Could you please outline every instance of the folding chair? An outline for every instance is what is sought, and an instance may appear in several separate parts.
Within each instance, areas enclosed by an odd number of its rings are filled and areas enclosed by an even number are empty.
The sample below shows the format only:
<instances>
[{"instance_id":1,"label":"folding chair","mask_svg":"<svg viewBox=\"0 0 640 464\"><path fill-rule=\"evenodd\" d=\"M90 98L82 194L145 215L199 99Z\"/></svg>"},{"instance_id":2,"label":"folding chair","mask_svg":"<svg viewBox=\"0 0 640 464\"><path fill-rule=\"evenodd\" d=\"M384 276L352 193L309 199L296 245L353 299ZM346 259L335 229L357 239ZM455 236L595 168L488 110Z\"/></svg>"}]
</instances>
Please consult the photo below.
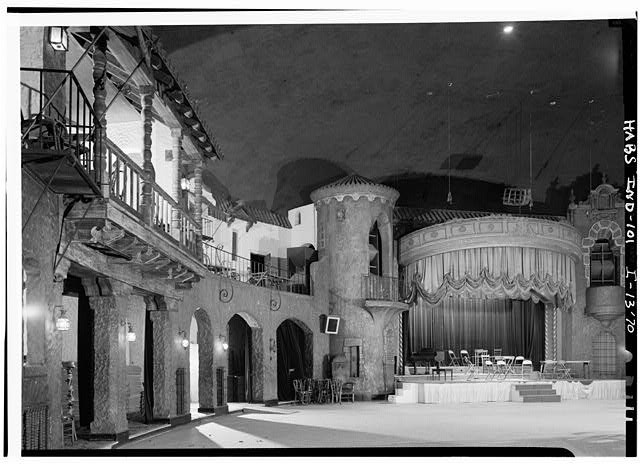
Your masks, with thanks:
<instances>
[{"instance_id":1,"label":"folding chair","mask_svg":"<svg viewBox=\"0 0 640 464\"><path fill-rule=\"evenodd\" d=\"M514 367L515 357L513 356L503 356L502 359L505 363L506 364L506 368L505 379L511 374L515 373L514 371Z\"/></svg>"},{"instance_id":2,"label":"folding chair","mask_svg":"<svg viewBox=\"0 0 640 464\"><path fill-rule=\"evenodd\" d=\"M558 362L557 360L556 370L556 374L558 379L567 380L572 380L572 375L571 377L570 371L571 369L567 367L564 360L559 360Z\"/></svg>"},{"instance_id":3,"label":"folding chair","mask_svg":"<svg viewBox=\"0 0 640 464\"><path fill-rule=\"evenodd\" d=\"M522 365L525 358L522 356L516 356L513 365L512 369L515 374L519 374L522 375Z\"/></svg>"},{"instance_id":4,"label":"folding chair","mask_svg":"<svg viewBox=\"0 0 640 464\"><path fill-rule=\"evenodd\" d=\"M525 372L527 376L530 376L533 372L533 368L531 360L526 360L525 358L522 363L522 378L524 381Z\"/></svg>"},{"instance_id":5,"label":"folding chair","mask_svg":"<svg viewBox=\"0 0 640 464\"><path fill-rule=\"evenodd\" d=\"M455 354L452 350L448 350L449 362L448 366L460 366L459 360L458 359Z\"/></svg>"},{"instance_id":6,"label":"folding chair","mask_svg":"<svg viewBox=\"0 0 640 464\"><path fill-rule=\"evenodd\" d=\"M557 362L554 360L545 360L541 368L541 376L543 379L546 378L555 379L557 374L556 375Z\"/></svg>"},{"instance_id":7,"label":"folding chair","mask_svg":"<svg viewBox=\"0 0 640 464\"><path fill-rule=\"evenodd\" d=\"M465 358L466 359L470 361L470 357L468 351L466 350L461 350L460 352L460 356L463 363L463 364L467 365L466 364Z\"/></svg>"},{"instance_id":8,"label":"folding chair","mask_svg":"<svg viewBox=\"0 0 640 464\"><path fill-rule=\"evenodd\" d=\"M494 375L499 381L504 380L505 380L508 373L507 366L504 360L497 360L494 366Z\"/></svg>"},{"instance_id":9,"label":"folding chair","mask_svg":"<svg viewBox=\"0 0 640 464\"><path fill-rule=\"evenodd\" d=\"M489 360L487 355L487 358L483 360L483 367L486 368L487 375L485 379L485 380L489 381L494 379L496 375L496 370L494 364Z\"/></svg>"},{"instance_id":10,"label":"folding chair","mask_svg":"<svg viewBox=\"0 0 640 464\"><path fill-rule=\"evenodd\" d=\"M496 361L500 359L502 359L502 349L500 348L494 348L493 352L494 358Z\"/></svg>"},{"instance_id":11,"label":"folding chair","mask_svg":"<svg viewBox=\"0 0 640 464\"><path fill-rule=\"evenodd\" d=\"M480 355L479 363L477 362L475 363L481 365L484 373L485 370L486 364L486 361L490 361L490 356L486 353Z\"/></svg>"},{"instance_id":12,"label":"folding chair","mask_svg":"<svg viewBox=\"0 0 640 464\"><path fill-rule=\"evenodd\" d=\"M471 361L467 355L466 357L462 358L463 362L465 363L467 368L464 373L466 377L465 381L469 381L472 378L477 378L477 370L475 364L471 362Z\"/></svg>"}]
</instances>

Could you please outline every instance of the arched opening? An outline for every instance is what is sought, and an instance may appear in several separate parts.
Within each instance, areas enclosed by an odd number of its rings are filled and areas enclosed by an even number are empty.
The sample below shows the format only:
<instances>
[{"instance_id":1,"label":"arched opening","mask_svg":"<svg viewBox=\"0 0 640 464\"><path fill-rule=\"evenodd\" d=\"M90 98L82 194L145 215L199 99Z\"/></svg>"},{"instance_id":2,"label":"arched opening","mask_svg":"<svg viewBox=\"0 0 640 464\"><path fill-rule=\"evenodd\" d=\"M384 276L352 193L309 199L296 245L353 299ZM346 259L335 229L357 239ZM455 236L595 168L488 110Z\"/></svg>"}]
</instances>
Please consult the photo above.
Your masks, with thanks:
<instances>
[{"instance_id":1,"label":"arched opening","mask_svg":"<svg viewBox=\"0 0 640 464\"><path fill-rule=\"evenodd\" d=\"M369 274L381 276L383 274L382 265L382 240L377 221L375 221L369 232Z\"/></svg>"},{"instance_id":2,"label":"arched opening","mask_svg":"<svg viewBox=\"0 0 640 464\"><path fill-rule=\"evenodd\" d=\"M212 411L215 405L214 400L213 343L213 336L210 319L208 315L204 309L198 308L194 313L191 319L189 330L190 394L191 404L191 409L206 412Z\"/></svg>"},{"instance_id":3,"label":"arched opening","mask_svg":"<svg viewBox=\"0 0 640 464\"><path fill-rule=\"evenodd\" d=\"M246 313L237 313L227 323L228 345L227 353L228 365L227 388L227 402L255 402L262 401L262 331L255 320Z\"/></svg>"},{"instance_id":4,"label":"arched opening","mask_svg":"<svg viewBox=\"0 0 640 464\"><path fill-rule=\"evenodd\" d=\"M313 377L313 345L312 332L305 324L300 321L292 319L287 319L278 326L276 333L277 357L277 373L278 399L281 401L287 401L295 399L295 393L293 387L293 379L308 378Z\"/></svg>"},{"instance_id":5,"label":"arched opening","mask_svg":"<svg viewBox=\"0 0 640 464\"><path fill-rule=\"evenodd\" d=\"M619 250L615 250L615 245L607 238L602 238L595 241L594 245L590 250L590 287L601 286L612 286L619 285L620 281L619 274Z\"/></svg>"}]
</instances>

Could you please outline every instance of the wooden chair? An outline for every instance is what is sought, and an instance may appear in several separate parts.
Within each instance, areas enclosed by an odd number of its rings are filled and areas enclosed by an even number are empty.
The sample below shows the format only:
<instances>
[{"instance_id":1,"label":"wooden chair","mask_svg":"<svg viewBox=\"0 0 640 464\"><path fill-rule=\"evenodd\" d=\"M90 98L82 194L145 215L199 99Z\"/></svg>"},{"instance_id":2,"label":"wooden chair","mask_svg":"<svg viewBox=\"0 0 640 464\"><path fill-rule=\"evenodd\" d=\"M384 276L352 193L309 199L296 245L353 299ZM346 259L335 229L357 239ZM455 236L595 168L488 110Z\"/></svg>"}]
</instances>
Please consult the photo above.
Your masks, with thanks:
<instances>
[{"instance_id":1,"label":"wooden chair","mask_svg":"<svg viewBox=\"0 0 640 464\"><path fill-rule=\"evenodd\" d=\"M341 379L332 379L331 382L332 403L341 403L342 398L341 397L342 393L342 389L343 383Z\"/></svg>"},{"instance_id":2,"label":"wooden chair","mask_svg":"<svg viewBox=\"0 0 640 464\"><path fill-rule=\"evenodd\" d=\"M303 405L308 405L311 400L311 395L312 391L308 389L305 380L300 380L294 379L293 382L295 394L296 401L298 401Z\"/></svg>"},{"instance_id":3,"label":"wooden chair","mask_svg":"<svg viewBox=\"0 0 640 464\"><path fill-rule=\"evenodd\" d=\"M346 382L342 385L341 398L340 403L344 398L349 399L350 397L351 402L355 402L354 386L353 382Z\"/></svg>"}]
</instances>

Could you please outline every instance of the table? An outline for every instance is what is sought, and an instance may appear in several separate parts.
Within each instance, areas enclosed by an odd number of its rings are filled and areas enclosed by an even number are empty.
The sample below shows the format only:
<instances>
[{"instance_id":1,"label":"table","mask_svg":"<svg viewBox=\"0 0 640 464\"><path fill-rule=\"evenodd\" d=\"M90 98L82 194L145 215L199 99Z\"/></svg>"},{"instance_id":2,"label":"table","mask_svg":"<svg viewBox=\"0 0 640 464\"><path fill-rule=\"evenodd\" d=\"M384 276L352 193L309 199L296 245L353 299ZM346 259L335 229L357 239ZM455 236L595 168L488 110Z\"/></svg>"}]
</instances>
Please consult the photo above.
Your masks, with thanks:
<instances>
[{"instance_id":1,"label":"table","mask_svg":"<svg viewBox=\"0 0 640 464\"><path fill-rule=\"evenodd\" d=\"M440 379L440 373L443 372L444 374L444 380L446 383L447 373L448 372L449 372L449 376L451 381L453 377L453 367L451 366L436 366L430 368L430 373L433 381L435 374L439 375L438 376L438 379Z\"/></svg>"}]
</instances>

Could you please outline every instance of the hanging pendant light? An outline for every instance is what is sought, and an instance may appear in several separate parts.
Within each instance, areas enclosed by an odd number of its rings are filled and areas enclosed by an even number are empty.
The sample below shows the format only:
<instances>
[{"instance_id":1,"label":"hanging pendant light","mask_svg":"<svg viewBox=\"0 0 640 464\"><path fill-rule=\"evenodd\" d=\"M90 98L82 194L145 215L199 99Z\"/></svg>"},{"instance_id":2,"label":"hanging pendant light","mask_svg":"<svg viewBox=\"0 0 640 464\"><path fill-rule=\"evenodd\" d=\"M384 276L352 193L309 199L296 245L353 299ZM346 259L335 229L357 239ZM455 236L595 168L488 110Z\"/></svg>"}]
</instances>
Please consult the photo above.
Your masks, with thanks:
<instances>
[{"instance_id":1,"label":"hanging pendant light","mask_svg":"<svg viewBox=\"0 0 640 464\"><path fill-rule=\"evenodd\" d=\"M67 317L65 308L61 306L56 306L54 309L60 312L56 320L56 330L61 331L68 331L70 328L70 319Z\"/></svg>"}]
</instances>

